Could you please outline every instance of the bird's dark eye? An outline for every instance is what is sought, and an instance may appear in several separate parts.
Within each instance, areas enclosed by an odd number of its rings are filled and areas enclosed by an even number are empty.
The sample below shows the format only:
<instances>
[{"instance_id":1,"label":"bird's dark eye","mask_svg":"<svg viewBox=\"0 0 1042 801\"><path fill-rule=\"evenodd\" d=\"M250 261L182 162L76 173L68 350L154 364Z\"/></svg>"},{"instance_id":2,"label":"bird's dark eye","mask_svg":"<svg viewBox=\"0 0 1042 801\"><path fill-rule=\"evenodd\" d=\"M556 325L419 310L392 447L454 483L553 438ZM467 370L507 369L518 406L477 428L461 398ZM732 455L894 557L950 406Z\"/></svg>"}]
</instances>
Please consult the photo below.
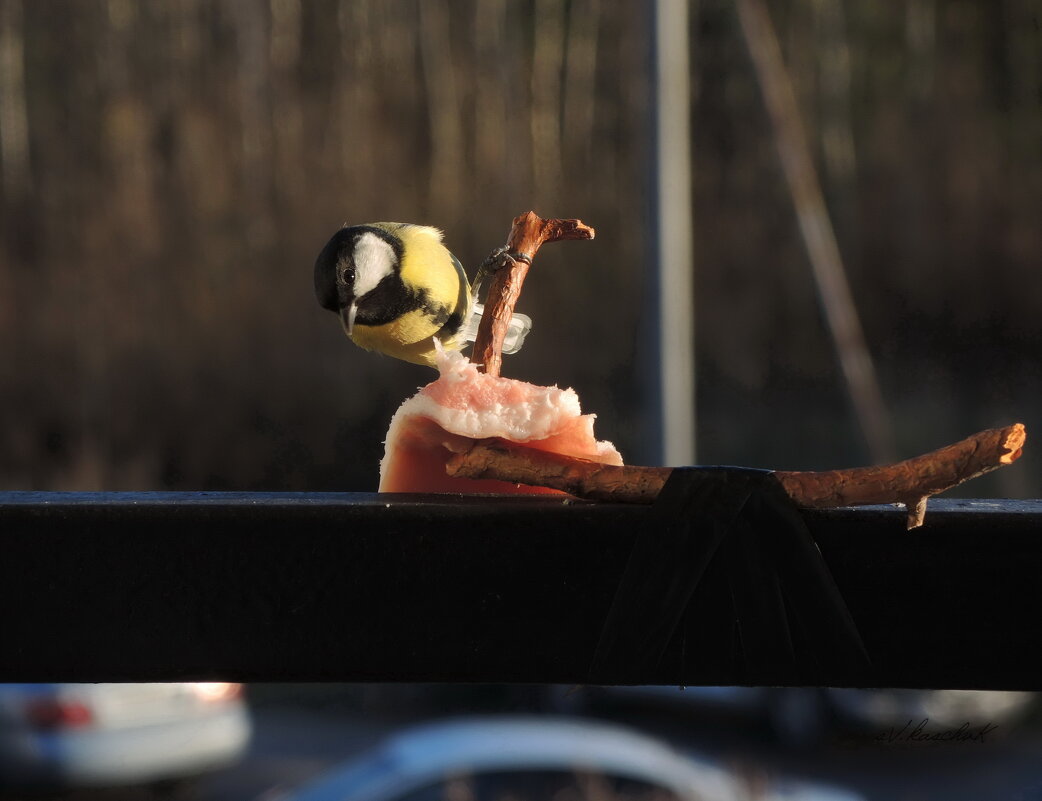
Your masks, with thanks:
<instances>
[{"instance_id":1,"label":"bird's dark eye","mask_svg":"<svg viewBox=\"0 0 1042 801\"><path fill-rule=\"evenodd\" d=\"M342 280L344 284L349 285L353 284L355 279L355 271L353 267L347 267L343 269L342 276Z\"/></svg>"}]
</instances>

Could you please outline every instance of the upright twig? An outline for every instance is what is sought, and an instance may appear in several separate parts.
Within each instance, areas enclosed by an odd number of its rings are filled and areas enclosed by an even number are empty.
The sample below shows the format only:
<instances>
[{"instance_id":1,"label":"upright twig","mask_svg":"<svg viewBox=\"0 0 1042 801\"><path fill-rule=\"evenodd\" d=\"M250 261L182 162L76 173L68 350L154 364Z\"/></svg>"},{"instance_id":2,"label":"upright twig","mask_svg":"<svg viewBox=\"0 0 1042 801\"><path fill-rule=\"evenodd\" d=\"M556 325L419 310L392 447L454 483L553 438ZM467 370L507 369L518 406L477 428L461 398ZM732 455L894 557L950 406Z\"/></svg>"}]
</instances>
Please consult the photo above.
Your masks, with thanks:
<instances>
[{"instance_id":1,"label":"upright twig","mask_svg":"<svg viewBox=\"0 0 1042 801\"><path fill-rule=\"evenodd\" d=\"M544 219L530 211L515 218L506 244L507 254L513 257L513 263L495 272L489 287L484 311L472 352L472 360L483 366L485 373L498 376L501 370L502 348L508 325L532 260L543 243L569 239L588 240L594 238L595 230L576 219Z\"/></svg>"}]
</instances>

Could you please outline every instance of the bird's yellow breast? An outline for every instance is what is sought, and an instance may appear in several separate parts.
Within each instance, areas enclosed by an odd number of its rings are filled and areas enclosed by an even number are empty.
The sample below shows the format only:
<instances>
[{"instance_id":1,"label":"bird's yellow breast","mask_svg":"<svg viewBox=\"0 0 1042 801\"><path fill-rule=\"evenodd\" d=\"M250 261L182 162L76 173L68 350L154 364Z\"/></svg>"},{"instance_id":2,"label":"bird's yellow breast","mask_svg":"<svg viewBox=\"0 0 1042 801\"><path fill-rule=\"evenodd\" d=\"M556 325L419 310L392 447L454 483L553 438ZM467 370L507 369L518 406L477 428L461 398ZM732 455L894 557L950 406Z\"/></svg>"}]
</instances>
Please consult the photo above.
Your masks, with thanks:
<instances>
[{"instance_id":1,"label":"bird's yellow breast","mask_svg":"<svg viewBox=\"0 0 1042 801\"><path fill-rule=\"evenodd\" d=\"M433 343L434 336L438 333L440 326L434 325L430 317L420 311L411 311L393 321L379 326L355 325L350 338L357 345L365 349L382 352L390 356L414 363L434 366L435 360L435 347Z\"/></svg>"}]
</instances>

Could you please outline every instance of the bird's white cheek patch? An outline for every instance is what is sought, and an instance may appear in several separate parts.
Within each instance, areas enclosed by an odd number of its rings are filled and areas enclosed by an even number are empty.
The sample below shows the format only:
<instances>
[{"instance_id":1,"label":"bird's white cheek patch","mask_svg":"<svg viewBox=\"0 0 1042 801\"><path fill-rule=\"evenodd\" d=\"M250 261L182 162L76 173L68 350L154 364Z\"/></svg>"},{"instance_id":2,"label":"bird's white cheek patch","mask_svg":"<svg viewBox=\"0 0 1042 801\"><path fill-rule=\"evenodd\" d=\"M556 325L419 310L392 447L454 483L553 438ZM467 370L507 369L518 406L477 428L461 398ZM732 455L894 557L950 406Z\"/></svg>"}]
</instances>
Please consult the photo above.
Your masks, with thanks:
<instances>
[{"instance_id":1,"label":"bird's white cheek patch","mask_svg":"<svg viewBox=\"0 0 1042 801\"><path fill-rule=\"evenodd\" d=\"M359 298L374 289L384 277L393 273L396 260L394 250L385 240L372 233L364 233L357 241L354 251L355 272L354 295Z\"/></svg>"}]
</instances>

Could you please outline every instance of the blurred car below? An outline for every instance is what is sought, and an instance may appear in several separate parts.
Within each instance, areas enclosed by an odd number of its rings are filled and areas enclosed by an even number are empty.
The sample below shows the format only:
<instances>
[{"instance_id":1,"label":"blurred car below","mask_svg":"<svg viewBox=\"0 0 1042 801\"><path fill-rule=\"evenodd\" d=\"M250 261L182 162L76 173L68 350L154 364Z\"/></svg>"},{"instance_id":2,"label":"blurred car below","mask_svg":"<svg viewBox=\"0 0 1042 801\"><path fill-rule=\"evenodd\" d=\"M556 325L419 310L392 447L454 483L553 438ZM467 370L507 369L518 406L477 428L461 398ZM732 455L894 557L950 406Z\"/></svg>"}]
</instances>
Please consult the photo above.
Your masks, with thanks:
<instances>
[{"instance_id":1,"label":"blurred car below","mask_svg":"<svg viewBox=\"0 0 1042 801\"><path fill-rule=\"evenodd\" d=\"M577 801L745 801L752 797L766 801L855 801L861 797L841 789L807 783L773 783L761 776L739 775L707 758L684 755L660 741L623 727L587 721L538 717L493 716L434 722L411 728L389 738L374 750L321 777L296 792L280 797L279 801L482 801L543 801L561 797Z\"/></svg>"},{"instance_id":2,"label":"blurred car below","mask_svg":"<svg viewBox=\"0 0 1042 801\"><path fill-rule=\"evenodd\" d=\"M612 700L730 710L763 715L776 737L785 744L803 746L814 745L837 729L871 730L878 734L888 727L917 726L922 722L931 730L957 729L965 723L970 727L1009 725L1024 717L1037 699L1037 693L1015 691L736 687L688 687L658 686L568 688L558 686L547 689L548 706L560 712L580 712L599 701Z\"/></svg>"},{"instance_id":3,"label":"blurred car below","mask_svg":"<svg viewBox=\"0 0 1042 801\"><path fill-rule=\"evenodd\" d=\"M251 733L251 723L239 683L59 684L0 684L0 785L11 787L107 787L146 784L169 787L233 763L246 751Z\"/></svg>"}]
</instances>

